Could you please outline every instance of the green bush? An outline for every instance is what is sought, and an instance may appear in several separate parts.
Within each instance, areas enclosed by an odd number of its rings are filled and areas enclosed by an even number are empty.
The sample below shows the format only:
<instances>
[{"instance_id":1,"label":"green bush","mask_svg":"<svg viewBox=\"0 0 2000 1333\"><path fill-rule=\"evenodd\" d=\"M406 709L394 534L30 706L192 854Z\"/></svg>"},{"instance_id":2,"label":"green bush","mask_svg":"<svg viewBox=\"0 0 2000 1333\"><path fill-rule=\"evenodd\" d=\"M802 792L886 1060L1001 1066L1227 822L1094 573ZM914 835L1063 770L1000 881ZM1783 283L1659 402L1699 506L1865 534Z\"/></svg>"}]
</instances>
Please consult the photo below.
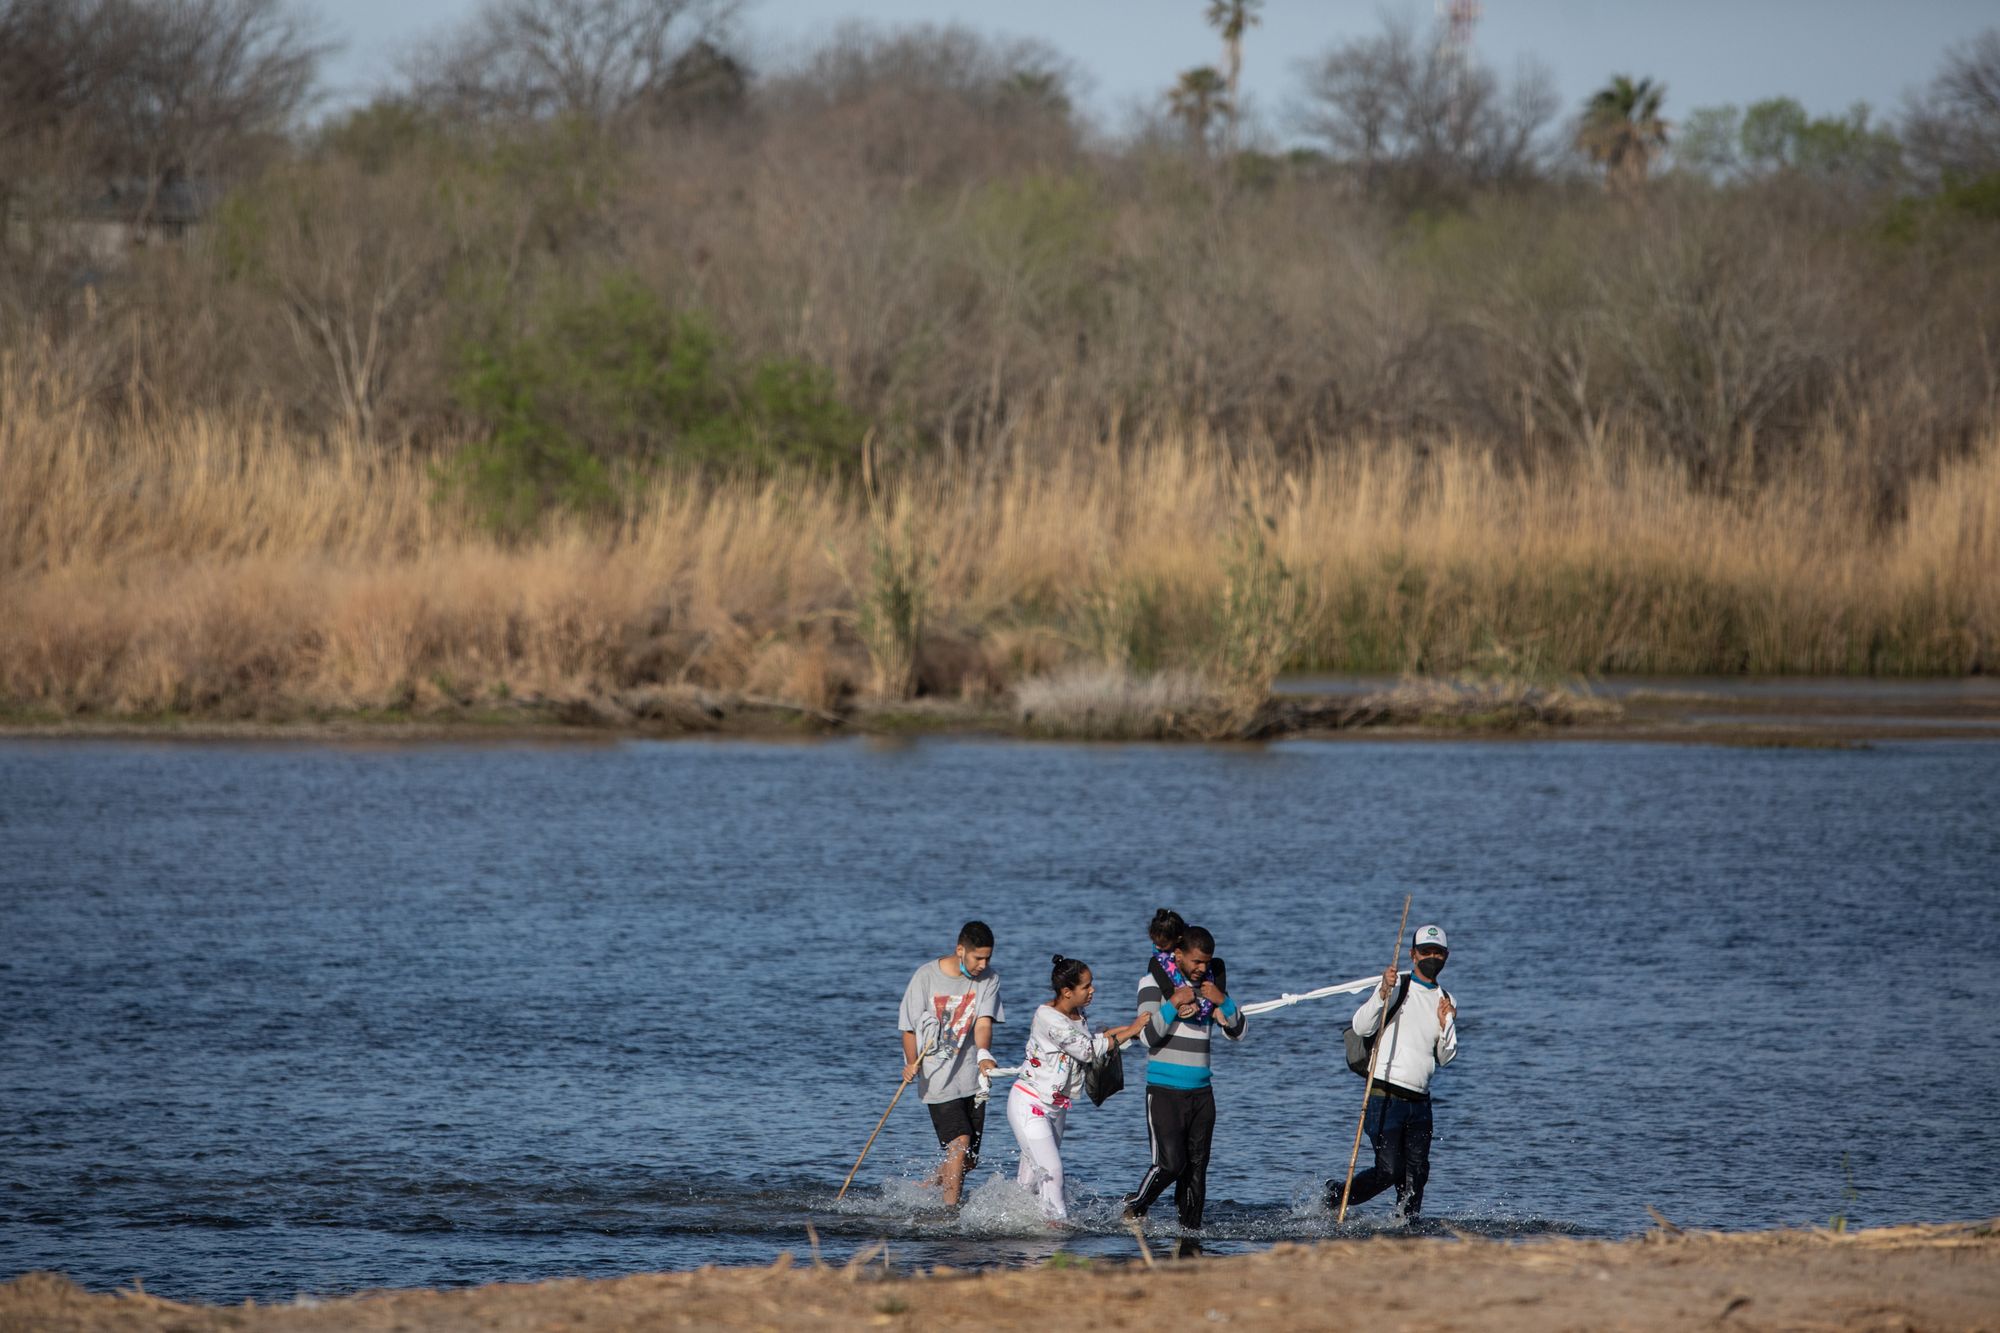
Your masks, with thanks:
<instances>
[{"instance_id":1,"label":"green bush","mask_svg":"<svg viewBox=\"0 0 2000 1333\"><path fill-rule=\"evenodd\" d=\"M865 644L874 670L874 690L882 699L910 699L916 695L918 656L936 562L910 519L894 530L882 519L873 521L869 538L869 581L858 593L857 631Z\"/></svg>"},{"instance_id":2,"label":"green bush","mask_svg":"<svg viewBox=\"0 0 2000 1333\"><path fill-rule=\"evenodd\" d=\"M1069 618L1077 641L1106 666L1141 675L1151 675L1166 666L1167 645L1170 636L1165 614L1167 598L1160 579L1143 576L1129 576L1115 579L1103 578L1093 582L1076 599Z\"/></svg>"},{"instance_id":3,"label":"green bush","mask_svg":"<svg viewBox=\"0 0 2000 1333\"><path fill-rule=\"evenodd\" d=\"M2000 222L2000 171L1970 178L1951 177L1945 180L1934 195L1899 199L1885 214L1880 229L1891 241L1913 243L1941 227L1969 224L1975 225Z\"/></svg>"},{"instance_id":4,"label":"green bush","mask_svg":"<svg viewBox=\"0 0 2000 1333\"><path fill-rule=\"evenodd\" d=\"M1230 537L1230 550L1223 563L1225 583L1214 626L1215 645L1209 678L1240 705L1262 703L1277 676L1303 644L1311 613L1304 586L1274 550L1275 523L1246 506Z\"/></svg>"},{"instance_id":5,"label":"green bush","mask_svg":"<svg viewBox=\"0 0 2000 1333\"><path fill-rule=\"evenodd\" d=\"M656 294L627 279L612 279L583 299L554 302L520 334L499 334L467 349L458 395L461 406L486 432L485 440L464 450L446 474L498 531L524 532L548 508L601 509L672 462L765 473L787 467L846 468L858 454L864 424L838 400L827 372L805 363L777 359L739 363L703 315L673 310Z\"/></svg>"},{"instance_id":6,"label":"green bush","mask_svg":"<svg viewBox=\"0 0 2000 1333\"><path fill-rule=\"evenodd\" d=\"M1102 306L1101 276L1112 250L1111 212L1095 183L1078 175L1037 175L985 185L973 196L965 232L985 286L1022 305L1038 324L1085 317Z\"/></svg>"},{"instance_id":7,"label":"green bush","mask_svg":"<svg viewBox=\"0 0 2000 1333\"><path fill-rule=\"evenodd\" d=\"M1947 180L1936 196L1934 205L1939 212L1959 219L1987 223L2000 221L2000 173L1989 173L1968 179L1955 177Z\"/></svg>"}]
</instances>

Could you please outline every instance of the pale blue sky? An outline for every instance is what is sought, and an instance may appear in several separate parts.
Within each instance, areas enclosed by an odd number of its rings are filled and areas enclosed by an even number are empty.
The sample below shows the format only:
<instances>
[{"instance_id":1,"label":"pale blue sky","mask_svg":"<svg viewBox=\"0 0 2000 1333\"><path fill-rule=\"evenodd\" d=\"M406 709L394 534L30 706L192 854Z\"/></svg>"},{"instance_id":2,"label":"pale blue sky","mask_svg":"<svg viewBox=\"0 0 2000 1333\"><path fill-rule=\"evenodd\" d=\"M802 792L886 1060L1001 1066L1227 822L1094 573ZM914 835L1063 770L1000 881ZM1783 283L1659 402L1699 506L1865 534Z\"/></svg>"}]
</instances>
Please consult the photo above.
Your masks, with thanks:
<instances>
[{"instance_id":1,"label":"pale blue sky","mask_svg":"<svg viewBox=\"0 0 2000 1333\"><path fill-rule=\"evenodd\" d=\"M1486 60L1508 71L1519 57L1533 56L1549 67L1566 102L1574 106L1613 72L1650 76L1668 84L1668 114L1677 118L1693 107L1786 94L1822 114L1842 110L1859 99L1893 113L1905 92L1929 79L1946 47L2000 22L2000 5L1989 0L1487 0L1475 43ZM744 25L763 64L824 35L845 20L955 22L997 33L1041 37L1067 54L1087 77L1084 106L1109 125L1140 100L1157 98L1183 67L1219 62L1218 41L1202 21L1205 0L750 0ZM1343 38L1378 30L1383 13L1403 13L1429 19L1434 0L1268 0L1264 22L1246 41L1244 78L1255 107L1274 122L1295 93L1295 62ZM327 79L341 100L363 95L390 73L398 49L473 12L479 0L303 0L348 49L328 63Z\"/></svg>"}]
</instances>

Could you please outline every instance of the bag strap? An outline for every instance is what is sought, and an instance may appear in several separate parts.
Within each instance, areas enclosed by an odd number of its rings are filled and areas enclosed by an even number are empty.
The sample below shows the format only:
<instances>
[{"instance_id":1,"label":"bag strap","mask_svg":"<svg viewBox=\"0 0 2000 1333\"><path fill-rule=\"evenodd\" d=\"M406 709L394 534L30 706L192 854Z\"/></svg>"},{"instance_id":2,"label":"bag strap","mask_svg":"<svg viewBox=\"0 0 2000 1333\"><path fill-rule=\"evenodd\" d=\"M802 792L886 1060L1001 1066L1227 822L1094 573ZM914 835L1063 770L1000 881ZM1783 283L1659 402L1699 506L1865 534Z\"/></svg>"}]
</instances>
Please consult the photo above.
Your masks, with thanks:
<instances>
[{"instance_id":1,"label":"bag strap","mask_svg":"<svg viewBox=\"0 0 2000 1333\"><path fill-rule=\"evenodd\" d=\"M1391 1019L1400 1009L1406 1001L1410 985L1410 975L1404 974L1392 999L1385 1008L1376 1032L1367 1039L1371 1050L1385 1033Z\"/></svg>"}]
</instances>

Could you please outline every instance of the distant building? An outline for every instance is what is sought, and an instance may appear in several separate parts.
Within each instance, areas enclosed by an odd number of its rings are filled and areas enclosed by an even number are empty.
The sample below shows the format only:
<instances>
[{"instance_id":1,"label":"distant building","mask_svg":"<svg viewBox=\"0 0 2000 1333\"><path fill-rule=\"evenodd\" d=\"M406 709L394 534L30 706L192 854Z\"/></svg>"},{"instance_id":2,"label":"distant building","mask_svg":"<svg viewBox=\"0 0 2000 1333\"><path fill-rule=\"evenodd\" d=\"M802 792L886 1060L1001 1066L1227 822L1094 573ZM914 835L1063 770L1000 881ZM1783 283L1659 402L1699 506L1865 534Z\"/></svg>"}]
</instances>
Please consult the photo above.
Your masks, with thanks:
<instances>
[{"instance_id":1,"label":"distant building","mask_svg":"<svg viewBox=\"0 0 2000 1333\"><path fill-rule=\"evenodd\" d=\"M51 240L81 263L88 282L123 266L136 248L181 245L208 219L222 191L201 181L175 180L159 186L149 202L146 182L127 179L104 184L78 204L67 208L45 202L39 208L15 195L8 210L6 233L9 247L24 251Z\"/></svg>"},{"instance_id":2,"label":"distant building","mask_svg":"<svg viewBox=\"0 0 2000 1333\"><path fill-rule=\"evenodd\" d=\"M72 238L99 264L118 264L134 247L180 244L209 216L221 192L200 182L179 179L160 185L148 208L146 183L138 180L111 183L83 205L67 226Z\"/></svg>"}]
</instances>

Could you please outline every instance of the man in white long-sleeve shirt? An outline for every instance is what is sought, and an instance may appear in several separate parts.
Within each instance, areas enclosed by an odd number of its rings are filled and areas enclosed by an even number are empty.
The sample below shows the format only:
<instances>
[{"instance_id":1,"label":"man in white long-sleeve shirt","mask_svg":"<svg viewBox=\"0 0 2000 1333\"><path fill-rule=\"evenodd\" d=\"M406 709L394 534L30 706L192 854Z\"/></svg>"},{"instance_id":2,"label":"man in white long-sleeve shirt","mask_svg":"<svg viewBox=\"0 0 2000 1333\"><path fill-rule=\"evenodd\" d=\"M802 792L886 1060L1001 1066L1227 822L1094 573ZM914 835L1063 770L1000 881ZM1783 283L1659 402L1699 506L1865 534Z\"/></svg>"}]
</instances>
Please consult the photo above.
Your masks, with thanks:
<instances>
[{"instance_id":1,"label":"man in white long-sleeve shirt","mask_svg":"<svg viewBox=\"0 0 2000 1333\"><path fill-rule=\"evenodd\" d=\"M1420 926L1412 937L1412 972L1404 979L1393 964L1386 968L1381 985L1370 992L1353 1016L1352 1028L1361 1037L1373 1037L1370 1057L1374 1080L1365 1115L1365 1128L1375 1152L1374 1166L1354 1176L1348 1201L1355 1205L1395 1186L1398 1212L1406 1221L1417 1217L1428 1175L1432 1125L1430 1086L1434 1073L1457 1055L1455 1003L1436 980L1448 957L1447 937L1439 925ZM1343 1181L1328 1181L1328 1206L1338 1207Z\"/></svg>"}]
</instances>

